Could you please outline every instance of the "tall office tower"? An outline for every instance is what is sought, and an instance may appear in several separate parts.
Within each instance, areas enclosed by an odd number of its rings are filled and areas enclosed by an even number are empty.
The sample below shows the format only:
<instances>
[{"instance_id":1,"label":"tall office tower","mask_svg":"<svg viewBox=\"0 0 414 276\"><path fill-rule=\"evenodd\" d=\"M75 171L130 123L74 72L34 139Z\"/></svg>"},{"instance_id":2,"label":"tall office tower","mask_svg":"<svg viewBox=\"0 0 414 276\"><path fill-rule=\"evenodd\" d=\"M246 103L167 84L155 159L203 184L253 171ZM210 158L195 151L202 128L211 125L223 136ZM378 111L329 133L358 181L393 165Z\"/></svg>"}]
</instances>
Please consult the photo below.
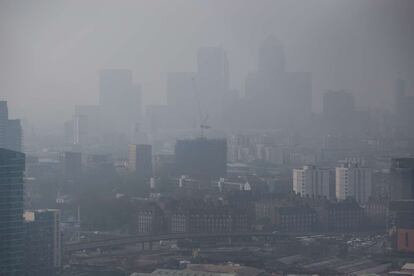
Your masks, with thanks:
<instances>
[{"instance_id":1,"label":"tall office tower","mask_svg":"<svg viewBox=\"0 0 414 276\"><path fill-rule=\"evenodd\" d=\"M350 135L355 133L356 129L357 119L355 107L355 102L354 98L352 94L343 90L335 91L331 90L323 94L323 113L325 125L328 132L333 134L337 134Z\"/></svg>"},{"instance_id":2,"label":"tall office tower","mask_svg":"<svg viewBox=\"0 0 414 276\"><path fill-rule=\"evenodd\" d=\"M96 105L80 105L75 107L75 112L73 116L73 143L79 145L85 145L96 144L100 137L101 131L101 118L100 106Z\"/></svg>"},{"instance_id":3,"label":"tall office tower","mask_svg":"<svg viewBox=\"0 0 414 276\"><path fill-rule=\"evenodd\" d=\"M397 159L392 159L390 171L390 179L389 188L391 200L414 199L414 158L395 158Z\"/></svg>"},{"instance_id":4,"label":"tall office tower","mask_svg":"<svg viewBox=\"0 0 414 276\"><path fill-rule=\"evenodd\" d=\"M307 72L285 72L285 57L282 44L275 37L271 37L264 42L259 51L258 64L258 68L256 72L249 73L246 79L246 104L244 113L249 115L246 119L246 127L263 129L264 128L293 130L302 128L306 126L311 114L311 104L312 82L311 74Z\"/></svg>"},{"instance_id":5,"label":"tall office tower","mask_svg":"<svg viewBox=\"0 0 414 276\"><path fill-rule=\"evenodd\" d=\"M73 119L73 144L78 145L83 145L87 143L88 129L88 117L87 117L83 115L75 115Z\"/></svg>"},{"instance_id":6,"label":"tall office tower","mask_svg":"<svg viewBox=\"0 0 414 276\"><path fill-rule=\"evenodd\" d=\"M132 124L140 122L141 108L141 87L132 83L132 73L130 70L120 69L109 69L100 71L100 102L103 121L103 127L105 132L116 132L128 135Z\"/></svg>"},{"instance_id":7,"label":"tall office tower","mask_svg":"<svg viewBox=\"0 0 414 276\"><path fill-rule=\"evenodd\" d=\"M0 149L0 275L22 275L23 271L24 245L23 210L23 175L25 168L25 154L5 149Z\"/></svg>"},{"instance_id":8,"label":"tall office tower","mask_svg":"<svg viewBox=\"0 0 414 276\"><path fill-rule=\"evenodd\" d=\"M37 276L52 275L56 275L61 266L61 255L62 251L61 244L60 219L60 211L56 209L47 209L43 210L26 211L24 214L26 234L25 237L25 260L24 265L25 275Z\"/></svg>"},{"instance_id":9,"label":"tall office tower","mask_svg":"<svg viewBox=\"0 0 414 276\"><path fill-rule=\"evenodd\" d=\"M129 159L128 166L131 172L132 172L136 175L141 178L145 178L146 179L151 177L153 173L152 162L152 146L147 144L134 144L129 146Z\"/></svg>"},{"instance_id":10,"label":"tall office tower","mask_svg":"<svg viewBox=\"0 0 414 276\"><path fill-rule=\"evenodd\" d=\"M15 151L22 151L22 129L20 121L19 119L10 120L8 116L8 109L6 101L0 101L0 147Z\"/></svg>"},{"instance_id":11,"label":"tall office tower","mask_svg":"<svg viewBox=\"0 0 414 276\"><path fill-rule=\"evenodd\" d=\"M82 154L79 152L65 152L61 154L60 159L61 170L63 178L62 188L62 192L71 194L72 193L76 193L78 190L78 182L82 172Z\"/></svg>"},{"instance_id":12,"label":"tall office tower","mask_svg":"<svg viewBox=\"0 0 414 276\"><path fill-rule=\"evenodd\" d=\"M8 109L7 102L5 101L0 101L0 148L4 148L6 145L6 131L8 120Z\"/></svg>"},{"instance_id":13,"label":"tall office tower","mask_svg":"<svg viewBox=\"0 0 414 276\"><path fill-rule=\"evenodd\" d=\"M6 143L5 147L8 149L19 152L22 151L22 130L21 123L19 119L14 119L12 120L8 120L6 130Z\"/></svg>"},{"instance_id":14,"label":"tall office tower","mask_svg":"<svg viewBox=\"0 0 414 276\"><path fill-rule=\"evenodd\" d=\"M258 59L258 72L262 72L268 74L274 74L272 75L283 74L285 71L285 66L286 60L283 46L281 42L274 37L271 37L264 41L259 50Z\"/></svg>"},{"instance_id":15,"label":"tall office tower","mask_svg":"<svg viewBox=\"0 0 414 276\"><path fill-rule=\"evenodd\" d=\"M196 128L197 123L199 94L198 96L196 74L187 72L175 72L173 73L169 73L167 77L167 100L170 116L172 117L172 121L169 127L176 129L192 129Z\"/></svg>"},{"instance_id":16,"label":"tall office tower","mask_svg":"<svg viewBox=\"0 0 414 276\"><path fill-rule=\"evenodd\" d=\"M407 137L412 138L414 137L414 131L412 127L412 119L414 116L414 96L409 96L404 92L406 92L405 81L401 79L397 79L395 83L395 92L394 90L395 98L395 125L398 131L398 135L399 135L405 138Z\"/></svg>"},{"instance_id":17,"label":"tall office tower","mask_svg":"<svg viewBox=\"0 0 414 276\"><path fill-rule=\"evenodd\" d=\"M197 65L198 69L197 74L197 84L195 93L202 109L202 116L209 116L209 119L212 125L219 128L223 123L223 113L226 103L229 102L230 91L229 86L229 66L226 51L220 47L203 47L198 50L197 57Z\"/></svg>"},{"instance_id":18,"label":"tall office tower","mask_svg":"<svg viewBox=\"0 0 414 276\"><path fill-rule=\"evenodd\" d=\"M227 144L225 139L214 139L198 138L191 140L177 140L175 147L175 158L177 170L177 173L181 175L188 175L192 177L207 179L212 178L218 178L226 176L227 166Z\"/></svg>"},{"instance_id":19,"label":"tall office tower","mask_svg":"<svg viewBox=\"0 0 414 276\"><path fill-rule=\"evenodd\" d=\"M328 198L333 198L335 193L334 188L333 174L331 170L326 168L318 168L315 166L303 166L303 168L293 170L293 190L302 196L309 196L313 197L320 196Z\"/></svg>"},{"instance_id":20,"label":"tall office tower","mask_svg":"<svg viewBox=\"0 0 414 276\"><path fill-rule=\"evenodd\" d=\"M341 167L337 167L335 171L336 175L336 196L338 200L344 200L349 197L353 198L360 204L365 204L368 200L371 195L372 181L372 170L369 168L363 167L358 164L352 163L346 163L341 165Z\"/></svg>"}]
</instances>

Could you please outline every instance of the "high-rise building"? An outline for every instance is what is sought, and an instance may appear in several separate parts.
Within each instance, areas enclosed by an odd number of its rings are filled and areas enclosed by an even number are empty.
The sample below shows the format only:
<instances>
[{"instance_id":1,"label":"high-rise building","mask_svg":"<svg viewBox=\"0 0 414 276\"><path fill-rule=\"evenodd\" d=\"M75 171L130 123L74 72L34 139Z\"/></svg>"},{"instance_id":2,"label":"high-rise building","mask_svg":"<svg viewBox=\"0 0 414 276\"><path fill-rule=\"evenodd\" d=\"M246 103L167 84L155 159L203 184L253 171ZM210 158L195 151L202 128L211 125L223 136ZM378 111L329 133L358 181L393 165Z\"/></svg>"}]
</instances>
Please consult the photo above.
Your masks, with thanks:
<instances>
[{"instance_id":1,"label":"high-rise building","mask_svg":"<svg viewBox=\"0 0 414 276\"><path fill-rule=\"evenodd\" d=\"M63 182L61 188L61 192L69 194L75 193L79 191L78 189L79 179L81 175L82 171L82 154L79 152L63 152L60 157L60 162Z\"/></svg>"},{"instance_id":2,"label":"high-rise building","mask_svg":"<svg viewBox=\"0 0 414 276\"><path fill-rule=\"evenodd\" d=\"M25 154L5 149L0 149L0 275L22 275L23 271L24 245L23 210L23 175L25 168Z\"/></svg>"},{"instance_id":3,"label":"high-rise building","mask_svg":"<svg viewBox=\"0 0 414 276\"><path fill-rule=\"evenodd\" d=\"M410 138L414 137L414 132L412 126L412 119L414 115L414 97L407 95L406 90L405 80L401 79L397 79L395 82L394 94L395 96L395 124L399 135L406 137L410 137Z\"/></svg>"},{"instance_id":4,"label":"high-rise building","mask_svg":"<svg viewBox=\"0 0 414 276\"><path fill-rule=\"evenodd\" d=\"M141 86L132 83L132 71L124 69L109 69L100 71L100 102L103 121L102 128L107 132L116 132L128 135L132 125L140 121L141 109Z\"/></svg>"},{"instance_id":5,"label":"high-rise building","mask_svg":"<svg viewBox=\"0 0 414 276\"><path fill-rule=\"evenodd\" d=\"M16 119L10 120L8 116L8 109L6 101L0 101L0 148L4 148L15 151L22 151L22 129L21 125L20 120Z\"/></svg>"},{"instance_id":6,"label":"high-rise building","mask_svg":"<svg viewBox=\"0 0 414 276\"><path fill-rule=\"evenodd\" d=\"M20 119L14 119L12 120L8 120L6 131L6 138L5 147L8 149L19 152L22 151L22 129Z\"/></svg>"},{"instance_id":7,"label":"high-rise building","mask_svg":"<svg viewBox=\"0 0 414 276\"><path fill-rule=\"evenodd\" d=\"M169 111L172 121L171 128L180 129L192 129L196 128L198 111L197 110L199 98L196 81L196 74L191 72L176 72L172 73L169 73L167 77L167 100Z\"/></svg>"},{"instance_id":8,"label":"high-rise building","mask_svg":"<svg viewBox=\"0 0 414 276\"><path fill-rule=\"evenodd\" d=\"M197 57L197 82L195 94L198 102L200 103L202 116L209 116L210 123L217 127L223 126L223 112L225 107L225 103L228 102L228 97L230 96L229 81L229 65L226 51L221 47L203 47L198 50ZM205 118L199 118L199 120L203 120Z\"/></svg>"},{"instance_id":9,"label":"high-rise building","mask_svg":"<svg viewBox=\"0 0 414 276\"><path fill-rule=\"evenodd\" d=\"M391 164L390 175L390 185L389 189L391 198L393 200L414 199L414 158L397 158L392 160Z\"/></svg>"},{"instance_id":10,"label":"high-rise building","mask_svg":"<svg viewBox=\"0 0 414 276\"><path fill-rule=\"evenodd\" d=\"M129 159L128 166L131 172L135 173L139 177L145 178L149 178L153 175L152 158L152 146L147 144L133 144L129 146Z\"/></svg>"},{"instance_id":11,"label":"high-rise building","mask_svg":"<svg viewBox=\"0 0 414 276\"><path fill-rule=\"evenodd\" d=\"M318 168L315 166L311 166L307 165L300 169L293 169L293 190L302 196L308 196L315 197L319 196L328 198L332 198L334 194L333 175L332 170L325 168Z\"/></svg>"},{"instance_id":12,"label":"high-rise building","mask_svg":"<svg viewBox=\"0 0 414 276\"><path fill-rule=\"evenodd\" d=\"M0 101L0 147L2 148L6 147L6 132L8 120L8 109L7 102L5 101Z\"/></svg>"},{"instance_id":13,"label":"high-rise building","mask_svg":"<svg viewBox=\"0 0 414 276\"><path fill-rule=\"evenodd\" d=\"M341 167L337 167L335 171L336 175L336 196L338 200L344 200L348 198L353 198L360 204L365 204L368 200L371 195L372 181L372 171L370 168L364 167L356 163L344 163Z\"/></svg>"},{"instance_id":14,"label":"high-rise building","mask_svg":"<svg viewBox=\"0 0 414 276\"><path fill-rule=\"evenodd\" d=\"M326 129L329 133L338 134L351 135L355 134L357 121L355 120L357 119L355 107L355 102L354 98L352 94L343 90L335 91L331 90L323 94L323 110L324 122Z\"/></svg>"},{"instance_id":15,"label":"high-rise building","mask_svg":"<svg viewBox=\"0 0 414 276\"><path fill-rule=\"evenodd\" d=\"M177 171L178 174L183 175L187 175L198 178L218 178L226 175L227 165L227 144L225 139L216 139L196 138L198 139L186 140L177 140L175 147L175 156Z\"/></svg>"},{"instance_id":16,"label":"high-rise building","mask_svg":"<svg viewBox=\"0 0 414 276\"><path fill-rule=\"evenodd\" d=\"M25 275L37 276L50 275L56 275L61 266L61 255L62 251L61 244L60 219L60 211L56 209L46 209L44 210L26 211L24 214L26 231L25 238L25 260L24 264L25 270Z\"/></svg>"},{"instance_id":17,"label":"high-rise building","mask_svg":"<svg viewBox=\"0 0 414 276\"><path fill-rule=\"evenodd\" d=\"M311 113L312 80L310 72L285 72L285 57L282 45L276 38L270 36L263 44L259 51L258 68L256 72L249 73L246 79L246 102L243 113L248 115L245 121L246 127L264 129L294 129L303 128L309 120Z\"/></svg>"}]
</instances>

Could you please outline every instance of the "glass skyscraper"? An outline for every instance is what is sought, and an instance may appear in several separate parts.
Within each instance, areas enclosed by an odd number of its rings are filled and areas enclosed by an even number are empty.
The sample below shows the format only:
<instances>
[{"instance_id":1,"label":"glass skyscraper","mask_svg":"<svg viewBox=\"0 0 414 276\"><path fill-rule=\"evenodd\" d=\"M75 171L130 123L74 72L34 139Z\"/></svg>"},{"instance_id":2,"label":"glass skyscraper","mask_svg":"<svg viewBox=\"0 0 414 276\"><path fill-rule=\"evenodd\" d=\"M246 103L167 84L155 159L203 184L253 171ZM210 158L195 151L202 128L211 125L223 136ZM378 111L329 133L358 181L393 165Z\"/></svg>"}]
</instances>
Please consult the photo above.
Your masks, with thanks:
<instances>
[{"instance_id":1,"label":"glass skyscraper","mask_svg":"<svg viewBox=\"0 0 414 276\"><path fill-rule=\"evenodd\" d=\"M24 242L23 209L23 174L25 167L25 155L22 153L0 148L0 275L23 275Z\"/></svg>"}]
</instances>

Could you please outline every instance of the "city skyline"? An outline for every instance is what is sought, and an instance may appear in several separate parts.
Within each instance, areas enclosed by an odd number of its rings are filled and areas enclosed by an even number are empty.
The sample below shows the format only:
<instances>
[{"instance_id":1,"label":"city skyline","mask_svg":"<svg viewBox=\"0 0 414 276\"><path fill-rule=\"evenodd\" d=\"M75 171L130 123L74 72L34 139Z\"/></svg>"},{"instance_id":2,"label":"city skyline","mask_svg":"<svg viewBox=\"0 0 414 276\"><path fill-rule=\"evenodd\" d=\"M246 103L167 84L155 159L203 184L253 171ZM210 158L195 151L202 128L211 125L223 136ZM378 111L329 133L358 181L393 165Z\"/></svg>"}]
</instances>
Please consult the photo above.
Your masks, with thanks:
<instances>
[{"instance_id":1,"label":"city skyline","mask_svg":"<svg viewBox=\"0 0 414 276\"><path fill-rule=\"evenodd\" d=\"M248 73L256 70L259 46L270 36L276 36L285 47L287 71L304 71L313 73L313 110L319 112L322 107L322 96L328 89L344 89L354 94L358 107L390 107L392 100L391 92L394 79L399 77L407 80L407 91L413 91L413 74L410 54L414 39L409 27L413 25L408 12L414 8L411 1L399 1L394 5L384 1L377 2L371 1L318 1L315 5L306 1L296 4L285 1L265 2L257 7L247 2L237 5L233 3L191 2L181 1L175 5L160 0L158 4L143 2L139 4L129 1L122 2L115 10L109 2L99 6L100 13L90 14L97 3L93 1L84 4L77 24L70 23L70 19L81 7L75 3L43 1L41 6L47 16L40 17L40 10L28 9L24 13L17 2L1 3L5 15L1 17L10 28L2 30L0 36L8 37L3 54L5 58L1 68L2 98L9 101L14 117L26 118L35 125L44 129L51 122L55 131L60 121L70 116L71 110L75 105L92 105L98 103L98 72L102 69L120 68L131 69L135 79L142 87L145 105L166 102L166 81L168 72L190 72L196 69L195 57L198 48L206 46L221 46L229 55L230 87L244 95L244 81ZM162 21L144 16L139 20L132 17L132 11L164 14L168 27ZM32 32L33 42L28 44L26 49L12 45L24 43L27 38L19 36L20 32ZM192 9L199 18L192 16L183 17L175 11L175 7ZM173 30L178 37L167 44L163 41L171 36L162 37L160 32ZM142 20L152 20L155 31L143 29ZM100 48L96 43L106 41L108 35L115 35L113 41ZM63 105L61 109L47 103L47 99ZM46 111L39 114L33 106L44 106ZM53 26L49 34L44 33L43 29L45 25ZM119 18L119 11L125 8L130 9ZM242 22L238 16L245 15L250 20ZM67 35L63 37L59 34L59 30L66 30ZM231 24L225 28L219 28L229 20ZM300 21L295 15L299 12L303 15ZM154 59L148 60L154 50L156 54ZM115 34L117 27L126 31ZM385 18L399 18L395 21L381 19ZM181 35L186 44L179 43ZM16 82L23 77L25 82ZM56 14L63 14L58 20ZM218 20L212 22L215 14ZM284 15L278 16L282 9ZM155 43L152 48L148 43ZM352 20L354 16L359 20Z\"/></svg>"}]
</instances>

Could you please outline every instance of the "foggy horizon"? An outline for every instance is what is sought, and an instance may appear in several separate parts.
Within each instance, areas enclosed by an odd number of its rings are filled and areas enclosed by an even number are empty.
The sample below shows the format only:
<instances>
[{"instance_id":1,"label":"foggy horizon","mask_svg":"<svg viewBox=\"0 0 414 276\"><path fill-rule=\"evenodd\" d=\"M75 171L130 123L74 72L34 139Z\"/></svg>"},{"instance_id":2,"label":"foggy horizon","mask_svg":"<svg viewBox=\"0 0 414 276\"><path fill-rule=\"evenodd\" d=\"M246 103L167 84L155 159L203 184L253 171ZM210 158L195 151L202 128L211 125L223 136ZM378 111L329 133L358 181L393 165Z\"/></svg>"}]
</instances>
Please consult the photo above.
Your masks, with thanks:
<instances>
[{"instance_id":1,"label":"foggy horizon","mask_svg":"<svg viewBox=\"0 0 414 276\"><path fill-rule=\"evenodd\" d=\"M413 94L413 78L414 21L411 17L414 7L414 1L259 1L260 5L251 1L123 1L115 3L111 1L0 1L0 99L8 101L12 118L27 118L29 123L40 129L55 132L64 120L69 119L76 105L99 104L99 71L103 69L130 69L133 73L133 81L141 85L143 98L142 111L146 105L166 103L166 82L168 72L196 72L197 49L207 46L220 46L227 52L230 76L230 88L236 89L239 95L244 95L247 74L256 70L259 47L268 36L274 36L280 40L284 47L287 71L312 72L312 110L319 113L322 107L322 94L329 90L345 90L354 94L358 107L391 109L394 79L401 78L406 80L407 94Z\"/></svg>"}]
</instances>

